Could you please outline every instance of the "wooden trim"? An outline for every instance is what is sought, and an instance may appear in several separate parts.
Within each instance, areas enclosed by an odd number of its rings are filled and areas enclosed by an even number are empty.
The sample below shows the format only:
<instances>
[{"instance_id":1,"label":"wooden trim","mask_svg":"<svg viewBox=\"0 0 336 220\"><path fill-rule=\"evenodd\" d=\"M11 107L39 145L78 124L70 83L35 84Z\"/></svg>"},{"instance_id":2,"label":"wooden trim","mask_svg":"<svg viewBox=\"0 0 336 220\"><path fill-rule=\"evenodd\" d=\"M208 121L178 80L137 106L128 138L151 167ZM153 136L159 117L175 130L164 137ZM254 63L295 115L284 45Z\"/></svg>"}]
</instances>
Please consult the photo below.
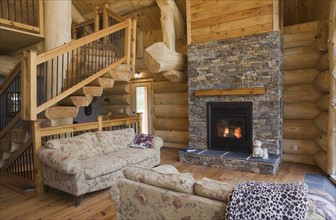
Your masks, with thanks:
<instances>
[{"instance_id":1,"label":"wooden trim","mask_svg":"<svg viewBox=\"0 0 336 220\"><path fill-rule=\"evenodd\" d=\"M0 89L0 93L1 95L4 91L9 85L18 74L21 66L21 61L19 61L14 67L12 71L10 72L2 83Z\"/></svg>"},{"instance_id":2,"label":"wooden trim","mask_svg":"<svg viewBox=\"0 0 336 220\"><path fill-rule=\"evenodd\" d=\"M127 27L129 27L129 23L130 22L126 21L115 25L99 31L88 36L86 36L75 41L71 42L68 43L55 48L47 52L38 55L37 57L37 61L36 65L43 63L55 57L63 54L70 51L89 43L114 32L118 31Z\"/></svg>"},{"instance_id":3,"label":"wooden trim","mask_svg":"<svg viewBox=\"0 0 336 220\"><path fill-rule=\"evenodd\" d=\"M336 175L336 156L335 158L336 152L336 66L335 61L336 57L335 34L336 12L335 14L336 8L336 1L330 1L329 29L328 52L329 50L329 64L331 76L330 79L330 97L329 114L328 129L327 136L328 142L327 155L327 170L328 174L332 175Z\"/></svg>"},{"instance_id":4,"label":"wooden trim","mask_svg":"<svg viewBox=\"0 0 336 220\"><path fill-rule=\"evenodd\" d=\"M138 124L137 125L137 130L139 134L142 133L142 113L137 113Z\"/></svg>"},{"instance_id":5,"label":"wooden trim","mask_svg":"<svg viewBox=\"0 0 336 220\"><path fill-rule=\"evenodd\" d=\"M43 36L45 35L44 30L45 32L44 27L44 1L42 0L37 1L39 2L39 19L38 17L39 21L38 19L39 27L40 29L39 34Z\"/></svg>"},{"instance_id":6,"label":"wooden trim","mask_svg":"<svg viewBox=\"0 0 336 220\"><path fill-rule=\"evenodd\" d=\"M17 22L1 18L0 19L0 24L3 25L8 26L12 28L15 28L30 32L40 33L40 28L38 27L33 26Z\"/></svg>"},{"instance_id":7,"label":"wooden trim","mask_svg":"<svg viewBox=\"0 0 336 220\"><path fill-rule=\"evenodd\" d=\"M186 0L186 17L187 33L187 45L190 45L191 43L191 18L190 3L191 0Z\"/></svg>"},{"instance_id":8,"label":"wooden trim","mask_svg":"<svg viewBox=\"0 0 336 220\"><path fill-rule=\"evenodd\" d=\"M68 125L56 126L44 128L40 128L40 137L41 137L60 134L72 132L90 130L94 130L94 129L98 130L98 122L88 122L86 123L74 124ZM138 117L134 116L130 117L122 118L119 118L102 121L102 127L108 127L121 125L133 123L138 123Z\"/></svg>"},{"instance_id":9,"label":"wooden trim","mask_svg":"<svg viewBox=\"0 0 336 220\"><path fill-rule=\"evenodd\" d=\"M195 96L216 96L235 95L252 95L265 94L266 92L266 91L265 87L256 87L254 88L238 88L222 89L218 89L200 90L196 90L195 92Z\"/></svg>"},{"instance_id":10,"label":"wooden trim","mask_svg":"<svg viewBox=\"0 0 336 220\"><path fill-rule=\"evenodd\" d=\"M273 0L273 31L278 31L280 30L279 15L279 0Z\"/></svg>"},{"instance_id":11,"label":"wooden trim","mask_svg":"<svg viewBox=\"0 0 336 220\"><path fill-rule=\"evenodd\" d=\"M21 116L21 112L20 112L8 123L10 124L8 124L1 130L0 134L0 138L1 138L6 134L9 129L10 129L20 120Z\"/></svg>"},{"instance_id":12,"label":"wooden trim","mask_svg":"<svg viewBox=\"0 0 336 220\"><path fill-rule=\"evenodd\" d=\"M47 102L37 107L36 111L36 115L37 114L43 111L47 108L50 107L68 96L79 89L96 79L100 77L112 69L125 62L126 61L126 57L124 57L119 60L115 62L109 66L91 76L87 78L81 82L72 87L65 91L60 94Z\"/></svg>"}]
</instances>

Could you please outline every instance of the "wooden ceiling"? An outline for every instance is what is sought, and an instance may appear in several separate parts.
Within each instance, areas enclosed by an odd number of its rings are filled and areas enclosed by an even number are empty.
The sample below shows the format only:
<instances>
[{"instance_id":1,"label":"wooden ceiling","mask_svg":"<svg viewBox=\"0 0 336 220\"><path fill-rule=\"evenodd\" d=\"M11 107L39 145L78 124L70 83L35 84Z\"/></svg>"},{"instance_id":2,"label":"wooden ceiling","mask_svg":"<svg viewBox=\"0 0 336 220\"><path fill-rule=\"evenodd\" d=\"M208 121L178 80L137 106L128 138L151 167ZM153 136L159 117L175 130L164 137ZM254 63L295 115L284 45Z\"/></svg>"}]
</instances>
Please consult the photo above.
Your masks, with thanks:
<instances>
[{"instance_id":1,"label":"wooden ceiling","mask_svg":"<svg viewBox=\"0 0 336 220\"><path fill-rule=\"evenodd\" d=\"M119 15L127 17L128 16L137 19L139 28L143 31L150 31L154 30L161 29L160 18L160 10L157 5L155 0L72 0L74 6L85 19L90 19L94 17L94 11L97 6L102 7L104 3L107 3L110 10ZM185 21L186 15L186 0L174 0L182 16Z\"/></svg>"}]
</instances>

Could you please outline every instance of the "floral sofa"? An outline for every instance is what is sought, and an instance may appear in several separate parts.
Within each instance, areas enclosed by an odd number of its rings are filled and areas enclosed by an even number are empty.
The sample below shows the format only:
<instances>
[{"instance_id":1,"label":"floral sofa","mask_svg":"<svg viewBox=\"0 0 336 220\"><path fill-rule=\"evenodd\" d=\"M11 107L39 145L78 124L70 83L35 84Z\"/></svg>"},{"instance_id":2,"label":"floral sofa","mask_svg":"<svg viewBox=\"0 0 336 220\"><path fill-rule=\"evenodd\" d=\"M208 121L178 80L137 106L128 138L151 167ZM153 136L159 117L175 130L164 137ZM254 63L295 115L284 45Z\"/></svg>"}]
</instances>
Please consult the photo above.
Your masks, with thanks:
<instances>
[{"instance_id":1,"label":"floral sofa","mask_svg":"<svg viewBox=\"0 0 336 220\"><path fill-rule=\"evenodd\" d=\"M333 199L323 195L322 201L315 190L309 190L305 183L279 183L248 181L242 182L234 186L221 182L206 178L196 181L190 173L180 173L177 169L170 165L162 165L151 169L137 166L130 166L123 170L125 178L119 180L119 183L112 186L110 190L110 197L116 206L116 215L118 220L123 219L179 219L183 220L200 219L267 219L266 216L272 219L305 219L312 220L325 219L330 220L335 212L335 202L329 202ZM275 198L278 196L288 199ZM235 197L240 192L241 196ZM251 201L252 205L246 206ZM289 214L292 218L286 218Z\"/></svg>"},{"instance_id":2,"label":"floral sofa","mask_svg":"<svg viewBox=\"0 0 336 220\"><path fill-rule=\"evenodd\" d=\"M180 173L175 167L168 165L162 165L151 169L132 166L124 170L125 179L120 180L118 185L116 185L110 189L110 196L116 205L116 209L117 219L208 219L224 219L225 210L228 196L232 189L231 185L205 178L196 182L191 173Z\"/></svg>"},{"instance_id":3,"label":"floral sofa","mask_svg":"<svg viewBox=\"0 0 336 220\"><path fill-rule=\"evenodd\" d=\"M124 178L122 170L128 166L133 165L137 165L150 168L160 164L160 149L164 143L160 137L153 137L150 148L134 148L130 147L135 136L134 130L130 128L120 130L85 133L74 137L57 139L46 142L39 152L39 157L41 161L43 170L43 182L45 186L49 186L71 194L75 196L75 205L79 205L80 196L85 194L91 192L110 187L120 179Z\"/></svg>"}]
</instances>

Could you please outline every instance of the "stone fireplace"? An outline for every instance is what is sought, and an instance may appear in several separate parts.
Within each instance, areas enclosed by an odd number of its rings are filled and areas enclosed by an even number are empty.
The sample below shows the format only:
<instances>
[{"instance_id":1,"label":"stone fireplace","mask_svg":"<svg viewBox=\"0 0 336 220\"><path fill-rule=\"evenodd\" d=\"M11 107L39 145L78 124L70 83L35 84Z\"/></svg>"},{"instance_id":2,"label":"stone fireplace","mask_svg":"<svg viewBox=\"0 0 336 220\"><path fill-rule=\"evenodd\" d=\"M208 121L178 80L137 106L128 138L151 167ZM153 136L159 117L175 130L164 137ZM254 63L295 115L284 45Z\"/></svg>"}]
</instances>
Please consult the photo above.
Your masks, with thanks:
<instances>
[{"instance_id":1,"label":"stone fireplace","mask_svg":"<svg viewBox=\"0 0 336 220\"><path fill-rule=\"evenodd\" d=\"M282 67L283 60L282 55L282 37L277 31L240 37L190 45L188 49L189 103L189 147L196 148L199 156L205 154L215 156L216 163L211 163L210 160L197 162L197 157L187 158L188 154L180 153L180 161L211 165L241 170L271 174L276 172L280 160L282 149L283 111L282 94L283 87L282 82L283 78ZM241 94L196 96L197 91L204 90L249 89L250 88L261 87L265 88L265 94ZM259 140L263 143L262 147L267 148L270 155L270 160L278 165L266 171L263 164L269 162L258 159L251 158L253 140ZM210 111L214 111L219 121L207 128L209 117L209 105L220 105L224 102L228 111L215 110L211 107ZM233 106L237 103L250 103L251 113ZM252 114L251 123L243 122L247 114ZM242 137L236 139L234 134L239 132L239 125L243 132ZM237 159L231 157L227 161L223 155L236 155L240 155ZM225 119L225 112L234 113ZM228 133L229 138L221 137L222 133ZM261 164L253 166L250 161ZM245 114L242 118L238 120L240 114ZM216 143L209 143L209 139L214 141ZM226 147L221 149L224 142ZM215 131L221 129L225 131Z\"/></svg>"}]
</instances>

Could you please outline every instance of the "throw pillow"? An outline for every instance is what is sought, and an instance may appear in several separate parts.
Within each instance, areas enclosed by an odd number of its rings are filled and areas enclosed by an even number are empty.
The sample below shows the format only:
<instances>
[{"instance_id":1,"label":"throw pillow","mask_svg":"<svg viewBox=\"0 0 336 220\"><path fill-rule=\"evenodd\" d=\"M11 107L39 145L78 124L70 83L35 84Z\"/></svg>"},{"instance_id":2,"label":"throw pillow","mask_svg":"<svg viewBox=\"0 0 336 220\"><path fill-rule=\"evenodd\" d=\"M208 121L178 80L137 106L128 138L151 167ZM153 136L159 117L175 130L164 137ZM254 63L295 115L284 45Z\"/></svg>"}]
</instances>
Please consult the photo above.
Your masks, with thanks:
<instances>
[{"instance_id":1,"label":"throw pillow","mask_svg":"<svg viewBox=\"0 0 336 220\"><path fill-rule=\"evenodd\" d=\"M315 189L309 189L308 194L308 198L313 205L311 210L310 211L316 214L321 216L325 219L330 220L334 220L336 215L336 202L334 198L329 194L321 190ZM311 214L313 213L308 213Z\"/></svg>"},{"instance_id":2,"label":"throw pillow","mask_svg":"<svg viewBox=\"0 0 336 220\"><path fill-rule=\"evenodd\" d=\"M152 139L154 138L154 135L146 134L137 134L134 139L134 140L130 146L136 148L147 148L151 147L152 143Z\"/></svg>"}]
</instances>

